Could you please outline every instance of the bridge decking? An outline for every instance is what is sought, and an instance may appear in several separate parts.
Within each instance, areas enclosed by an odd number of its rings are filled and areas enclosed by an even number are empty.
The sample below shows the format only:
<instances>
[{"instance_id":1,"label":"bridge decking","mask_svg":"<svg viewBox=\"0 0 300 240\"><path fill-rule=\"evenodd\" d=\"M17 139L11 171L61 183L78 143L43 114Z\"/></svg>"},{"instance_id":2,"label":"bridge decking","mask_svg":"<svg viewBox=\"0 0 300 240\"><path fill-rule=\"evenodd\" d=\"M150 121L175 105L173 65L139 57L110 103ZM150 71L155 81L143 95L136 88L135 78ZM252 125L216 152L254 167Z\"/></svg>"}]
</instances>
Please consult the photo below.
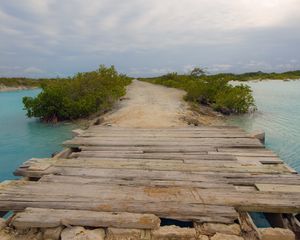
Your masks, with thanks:
<instances>
[{"instance_id":1,"label":"bridge decking","mask_svg":"<svg viewBox=\"0 0 300 240\"><path fill-rule=\"evenodd\" d=\"M73 139L63 143L67 147L72 148L73 152L63 158L33 159L26 162L15 171L16 175L25 177L29 180L18 180L0 185L0 211L7 211L11 210L19 212L13 220L13 225L27 227L51 227L63 224L97 227L112 227L146 229L153 229L159 226L159 218L175 219L183 221L231 223L238 219L238 211L258 211L276 213L293 213L300 212L300 177L271 151L266 149L260 142L239 128L227 126L156 129L135 129L93 126Z\"/></svg>"}]
</instances>

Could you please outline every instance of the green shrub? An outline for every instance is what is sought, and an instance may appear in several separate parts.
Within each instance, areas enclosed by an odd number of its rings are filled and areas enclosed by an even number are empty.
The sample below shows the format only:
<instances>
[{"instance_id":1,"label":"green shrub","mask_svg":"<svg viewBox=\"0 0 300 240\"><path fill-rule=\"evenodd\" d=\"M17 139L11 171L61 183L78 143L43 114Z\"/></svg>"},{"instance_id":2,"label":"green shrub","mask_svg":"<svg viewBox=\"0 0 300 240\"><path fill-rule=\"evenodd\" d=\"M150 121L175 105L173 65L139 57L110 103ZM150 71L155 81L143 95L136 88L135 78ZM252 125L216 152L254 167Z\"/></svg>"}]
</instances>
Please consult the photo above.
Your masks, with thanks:
<instances>
[{"instance_id":1,"label":"green shrub","mask_svg":"<svg viewBox=\"0 0 300 240\"><path fill-rule=\"evenodd\" d=\"M250 87L243 85L235 86L229 85L230 77L222 74L207 76L203 75L199 76L191 75L179 75L176 73L172 73L159 77L154 78L140 79L142 80L157 84L160 84L165 86L179 88L185 90L187 93L184 98L188 101L198 102L198 103L207 105L212 107L216 110L225 114L238 113L245 113L251 108L255 109L255 105L253 96Z\"/></svg>"},{"instance_id":2,"label":"green shrub","mask_svg":"<svg viewBox=\"0 0 300 240\"><path fill-rule=\"evenodd\" d=\"M124 75L118 74L114 67L107 68L101 65L100 68L96 71L84 73L79 73L74 77L69 79L52 81L42 86L42 91L36 98L24 97L23 101L28 117L36 117L41 119L44 121L54 121L73 120L86 117L94 113L108 109L117 99L126 93L125 86L131 82L131 79Z\"/></svg>"},{"instance_id":3,"label":"green shrub","mask_svg":"<svg viewBox=\"0 0 300 240\"><path fill-rule=\"evenodd\" d=\"M244 113L248 112L251 107L254 109L255 105L254 100L251 94L251 90L249 86L244 85L240 85L238 86L225 88L224 90L217 93L216 97L215 102L213 105L214 109L221 112L225 114L236 113Z\"/></svg>"},{"instance_id":4,"label":"green shrub","mask_svg":"<svg viewBox=\"0 0 300 240\"><path fill-rule=\"evenodd\" d=\"M184 89L188 92L186 97L188 100L197 101L204 103L208 103L207 104L215 102L215 98L217 94L227 87L227 81L222 79L210 79L207 78L203 79L198 79L193 82L195 83L189 83L191 84Z\"/></svg>"}]
</instances>

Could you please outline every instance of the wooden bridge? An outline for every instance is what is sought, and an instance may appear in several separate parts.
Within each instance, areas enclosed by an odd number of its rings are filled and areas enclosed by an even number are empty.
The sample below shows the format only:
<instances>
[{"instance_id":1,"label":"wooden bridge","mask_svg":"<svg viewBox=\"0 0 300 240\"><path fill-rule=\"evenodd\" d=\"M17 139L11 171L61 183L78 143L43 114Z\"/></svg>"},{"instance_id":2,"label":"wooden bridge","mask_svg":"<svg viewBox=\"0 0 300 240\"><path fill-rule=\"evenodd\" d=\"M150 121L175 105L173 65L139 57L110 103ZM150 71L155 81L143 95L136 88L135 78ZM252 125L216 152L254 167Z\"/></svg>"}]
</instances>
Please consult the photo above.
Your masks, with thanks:
<instances>
[{"instance_id":1,"label":"wooden bridge","mask_svg":"<svg viewBox=\"0 0 300 240\"><path fill-rule=\"evenodd\" d=\"M262 143L239 128L228 126L151 129L137 129L93 126L63 144L69 148L54 158L44 159L32 159L26 162L16 170L15 174L26 178L0 184L0 211L13 211L17 213L11 224L18 227L53 227L63 224L96 227L107 227L145 229L158 229L161 218L198 223L208 222L229 224L238 221L242 212L296 213L300 212L300 177L271 151L266 149Z\"/></svg>"}]
</instances>

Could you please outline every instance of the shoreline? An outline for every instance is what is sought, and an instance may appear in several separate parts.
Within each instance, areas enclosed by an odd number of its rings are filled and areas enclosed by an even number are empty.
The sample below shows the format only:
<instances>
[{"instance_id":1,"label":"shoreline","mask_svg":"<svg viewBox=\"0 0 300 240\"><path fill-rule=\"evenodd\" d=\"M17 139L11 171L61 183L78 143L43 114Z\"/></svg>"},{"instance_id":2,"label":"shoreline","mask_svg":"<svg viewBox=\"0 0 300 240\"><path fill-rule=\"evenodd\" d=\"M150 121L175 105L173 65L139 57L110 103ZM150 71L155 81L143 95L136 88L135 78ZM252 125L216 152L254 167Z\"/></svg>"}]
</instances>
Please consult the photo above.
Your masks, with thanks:
<instances>
[{"instance_id":1,"label":"shoreline","mask_svg":"<svg viewBox=\"0 0 300 240\"><path fill-rule=\"evenodd\" d=\"M3 92L12 92L16 91L29 90L38 89L38 87L34 87L22 86L12 86L14 87L10 86L0 85L0 93Z\"/></svg>"}]
</instances>

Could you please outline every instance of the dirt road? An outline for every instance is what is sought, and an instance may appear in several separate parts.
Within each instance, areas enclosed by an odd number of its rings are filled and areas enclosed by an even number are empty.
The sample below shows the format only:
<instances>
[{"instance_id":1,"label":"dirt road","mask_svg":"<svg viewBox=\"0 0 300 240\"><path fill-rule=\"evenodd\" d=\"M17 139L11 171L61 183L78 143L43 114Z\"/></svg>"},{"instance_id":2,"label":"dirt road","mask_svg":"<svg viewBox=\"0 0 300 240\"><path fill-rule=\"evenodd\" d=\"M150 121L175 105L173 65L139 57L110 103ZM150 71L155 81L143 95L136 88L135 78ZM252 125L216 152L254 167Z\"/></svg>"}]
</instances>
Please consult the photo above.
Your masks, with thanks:
<instances>
[{"instance_id":1,"label":"dirt road","mask_svg":"<svg viewBox=\"0 0 300 240\"><path fill-rule=\"evenodd\" d=\"M189 124L196 122L206 124L210 124L215 122L216 118L215 116L207 116L191 111L189 104L182 99L186 92L173 88L169 88L140 81L134 80L132 84L128 86L126 95L115 110L105 116L105 124L111 124L112 126L127 127L148 128L171 127L186 126Z\"/></svg>"}]
</instances>

